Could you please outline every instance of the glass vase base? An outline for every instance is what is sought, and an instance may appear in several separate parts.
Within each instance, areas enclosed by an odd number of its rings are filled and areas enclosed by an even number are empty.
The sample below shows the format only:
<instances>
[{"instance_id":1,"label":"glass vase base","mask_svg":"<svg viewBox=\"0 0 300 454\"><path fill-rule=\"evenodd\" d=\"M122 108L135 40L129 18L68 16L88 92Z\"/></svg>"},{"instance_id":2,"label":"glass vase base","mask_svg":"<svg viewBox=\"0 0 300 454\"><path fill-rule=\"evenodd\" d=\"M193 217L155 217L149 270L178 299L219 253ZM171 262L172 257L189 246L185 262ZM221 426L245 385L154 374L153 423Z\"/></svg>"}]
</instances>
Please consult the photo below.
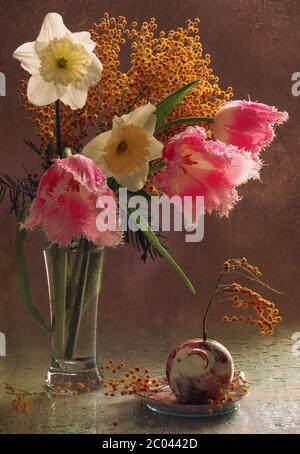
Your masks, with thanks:
<instances>
[{"instance_id":1,"label":"glass vase base","mask_svg":"<svg viewBox=\"0 0 300 454\"><path fill-rule=\"evenodd\" d=\"M59 391L59 392L67 395L72 393L72 391L81 392L88 392L100 387L103 380L99 371L96 363L93 358L79 358L81 359L67 360L62 360L52 359L50 367L47 373L45 385L48 390Z\"/></svg>"}]
</instances>

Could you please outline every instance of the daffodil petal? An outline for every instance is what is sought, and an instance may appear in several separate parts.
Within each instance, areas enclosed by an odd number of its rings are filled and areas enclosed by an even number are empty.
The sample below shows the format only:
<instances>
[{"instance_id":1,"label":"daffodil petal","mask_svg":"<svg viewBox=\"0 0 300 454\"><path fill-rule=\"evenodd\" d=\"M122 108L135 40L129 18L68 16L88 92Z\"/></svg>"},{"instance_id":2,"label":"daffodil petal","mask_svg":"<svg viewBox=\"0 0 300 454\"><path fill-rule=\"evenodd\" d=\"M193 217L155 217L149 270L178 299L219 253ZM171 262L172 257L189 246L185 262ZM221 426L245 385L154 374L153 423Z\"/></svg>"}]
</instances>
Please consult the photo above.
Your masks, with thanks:
<instances>
[{"instance_id":1,"label":"daffodil petal","mask_svg":"<svg viewBox=\"0 0 300 454\"><path fill-rule=\"evenodd\" d=\"M21 65L22 68L27 71L32 75L38 74L39 72L40 61L36 52L35 47L35 42L28 42L18 47L14 53L13 52L13 57L19 61L20 61Z\"/></svg>"},{"instance_id":2,"label":"daffodil petal","mask_svg":"<svg viewBox=\"0 0 300 454\"><path fill-rule=\"evenodd\" d=\"M65 34L70 33L64 24L62 16L56 13L48 13L45 17L44 21L41 28L40 32L37 38L37 41L40 42L48 43L55 38L62 38Z\"/></svg>"},{"instance_id":3,"label":"daffodil petal","mask_svg":"<svg viewBox=\"0 0 300 454\"><path fill-rule=\"evenodd\" d=\"M75 110L83 108L86 102L87 98L88 89L86 88L80 88L76 87L73 85L69 85L64 95L60 98L63 103L71 107L72 110Z\"/></svg>"},{"instance_id":4,"label":"daffodil petal","mask_svg":"<svg viewBox=\"0 0 300 454\"><path fill-rule=\"evenodd\" d=\"M124 118L124 116L120 117L114 116L112 122L112 133L115 133L119 127L120 128L121 128L125 126L126 124L123 118Z\"/></svg>"},{"instance_id":5,"label":"daffodil petal","mask_svg":"<svg viewBox=\"0 0 300 454\"><path fill-rule=\"evenodd\" d=\"M114 176L115 180L118 182L121 187L125 187L129 190L133 192L140 191L138 190L142 189L146 182L149 170L149 166L147 162L143 167L136 172L129 176Z\"/></svg>"},{"instance_id":6,"label":"daffodil petal","mask_svg":"<svg viewBox=\"0 0 300 454\"><path fill-rule=\"evenodd\" d=\"M28 83L27 92L28 100L36 106L43 106L51 104L59 98L56 87L53 83L49 83L45 81L40 75L33 75L30 79Z\"/></svg>"},{"instance_id":7,"label":"daffodil petal","mask_svg":"<svg viewBox=\"0 0 300 454\"><path fill-rule=\"evenodd\" d=\"M89 32L85 31L81 32L72 33L72 37L75 42L84 46L86 50L90 53L95 49L96 44L91 38L91 36Z\"/></svg>"},{"instance_id":8,"label":"daffodil petal","mask_svg":"<svg viewBox=\"0 0 300 454\"><path fill-rule=\"evenodd\" d=\"M103 65L101 62L93 52L91 55L91 63L89 69L89 71L93 70L97 75L99 78L103 70Z\"/></svg>"},{"instance_id":9,"label":"daffodil petal","mask_svg":"<svg viewBox=\"0 0 300 454\"><path fill-rule=\"evenodd\" d=\"M149 130L149 133L153 135L154 129L152 130L153 126L153 117L156 110L156 107L150 103L149 103L145 105L137 108L128 114L124 115L121 117L126 124L133 124L137 126L141 127L147 130L146 128L147 128L151 129L151 133Z\"/></svg>"},{"instance_id":10,"label":"daffodil petal","mask_svg":"<svg viewBox=\"0 0 300 454\"><path fill-rule=\"evenodd\" d=\"M102 160L102 155L104 151L105 147L110 139L112 134L112 131L107 131L98 135L83 148L82 153L82 154L91 159L95 162L102 167L103 167Z\"/></svg>"},{"instance_id":11,"label":"daffodil petal","mask_svg":"<svg viewBox=\"0 0 300 454\"><path fill-rule=\"evenodd\" d=\"M153 137L151 137L150 140L149 153L150 151L149 160L150 161L152 161L158 159L162 157L162 154L163 144Z\"/></svg>"},{"instance_id":12,"label":"daffodil petal","mask_svg":"<svg viewBox=\"0 0 300 454\"><path fill-rule=\"evenodd\" d=\"M55 84L57 95L59 99L61 99L65 93L67 89L65 86L59 83L58 83L56 84Z\"/></svg>"},{"instance_id":13,"label":"daffodil petal","mask_svg":"<svg viewBox=\"0 0 300 454\"><path fill-rule=\"evenodd\" d=\"M153 136L154 133L156 128L156 120L157 122L156 115L154 114L150 116L150 117L144 126L144 130L149 134Z\"/></svg>"}]
</instances>

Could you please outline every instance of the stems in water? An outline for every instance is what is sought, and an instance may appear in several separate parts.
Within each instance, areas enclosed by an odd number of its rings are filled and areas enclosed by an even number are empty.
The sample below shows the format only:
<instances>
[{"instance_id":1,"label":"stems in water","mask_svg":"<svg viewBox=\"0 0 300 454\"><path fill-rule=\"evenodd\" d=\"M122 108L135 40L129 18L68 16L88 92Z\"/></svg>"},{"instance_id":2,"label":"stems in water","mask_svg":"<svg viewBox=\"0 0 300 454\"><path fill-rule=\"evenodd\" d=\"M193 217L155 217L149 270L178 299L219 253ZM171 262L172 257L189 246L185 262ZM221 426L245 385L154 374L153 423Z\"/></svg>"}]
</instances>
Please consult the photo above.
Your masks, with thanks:
<instances>
[{"instance_id":1,"label":"stems in water","mask_svg":"<svg viewBox=\"0 0 300 454\"><path fill-rule=\"evenodd\" d=\"M79 278L76 298L74 304L73 310L70 316L69 334L66 346L65 354L65 358L68 360L73 359L79 332L81 316L82 312L86 288L90 257L89 248L89 244L87 240L84 240L84 246L83 253L84 255L82 260Z\"/></svg>"},{"instance_id":2,"label":"stems in water","mask_svg":"<svg viewBox=\"0 0 300 454\"><path fill-rule=\"evenodd\" d=\"M64 356L64 352L66 336L66 309L65 304L66 300L67 278L67 253L65 250L57 248L53 248L51 252L53 256L53 271L54 281L53 279L54 291L55 316L54 325L54 350L58 358L62 359Z\"/></svg>"}]
</instances>

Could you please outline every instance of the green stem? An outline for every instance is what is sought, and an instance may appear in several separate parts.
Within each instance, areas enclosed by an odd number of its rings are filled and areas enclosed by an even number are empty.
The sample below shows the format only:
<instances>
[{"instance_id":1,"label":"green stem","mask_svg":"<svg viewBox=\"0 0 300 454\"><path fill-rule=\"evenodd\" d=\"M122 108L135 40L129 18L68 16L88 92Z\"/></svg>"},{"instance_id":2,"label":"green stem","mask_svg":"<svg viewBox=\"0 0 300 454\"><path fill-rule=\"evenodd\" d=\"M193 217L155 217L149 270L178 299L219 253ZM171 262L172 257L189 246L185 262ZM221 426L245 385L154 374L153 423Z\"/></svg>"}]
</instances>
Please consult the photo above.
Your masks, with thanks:
<instances>
[{"instance_id":1,"label":"green stem","mask_svg":"<svg viewBox=\"0 0 300 454\"><path fill-rule=\"evenodd\" d=\"M83 254L82 255L84 244L84 243L81 239L73 264L71 258L71 263L70 265L72 268L70 275L68 290L68 295L69 313L71 314L73 311L76 297L78 289L78 285L79 281L82 262ZM68 321L69 323L70 319L70 317Z\"/></svg>"},{"instance_id":2,"label":"green stem","mask_svg":"<svg viewBox=\"0 0 300 454\"><path fill-rule=\"evenodd\" d=\"M58 248L53 248L52 252L53 256L53 269L54 301L55 312L54 315L54 332L53 336L54 342L54 348L55 356L60 359L64 358L65 339L66 333L65 329L66 325L66 307L67 285L67 270L68 260L67 253L65 250Z\"/></svg>"},{"instance_id":3,"label":"green stem","mask_svg":"<svg viewBox=\"0 0 300 454\"><path fill-rule=\"evenodd\" d=\"M55 104L56 124L56 138L57 152L57 156L60 158L62 158L62 149L61 130L61 117L60 106L60 102L58 99Z\"/></svg>"},{"instance_id":4,"label":"green stem","mask_svg":"<svg viewBox=\"0 0 300 454\"><path fill-rule=\"evenodd\" d=\"M83 309L90 303L94 300L93 299L98 297L102 280L102 275L105 259L105 249L100 252L99 251L90 254L89 266L88 271L88 281L86 285L86 289L83 306Z\"/></svg>"},{"instance_id":5,"label":"green stem","mask_svg":"<svg viewBox=\"0 0 300 454\"><path fill-rule=\"evenodd\" d=\"M87 240L85 240L84 248L83 253L84 255L82 261L80 272L76 298L75 300L73 309L70 315L69 334L66 346L65 353L65 359L69 360L73 359L79 332L82 311L85 293L88 273L90 257L90 253L88 252L89 244Z\"/></svg>"},{"instance_id":6,"label":"green stem","mask_svg":"<svg viewBox=\"0 0 300 454\"><path fill-rule=\"evenodd\" d=\"M211 306L217 293L217 291L218 289L223 276L223 273L221 273L218 280L213 293L211 297L207 306L205 314L203 320L203 340L206 341L207 339L207 320Z\"/></svg>"}]
</instances>

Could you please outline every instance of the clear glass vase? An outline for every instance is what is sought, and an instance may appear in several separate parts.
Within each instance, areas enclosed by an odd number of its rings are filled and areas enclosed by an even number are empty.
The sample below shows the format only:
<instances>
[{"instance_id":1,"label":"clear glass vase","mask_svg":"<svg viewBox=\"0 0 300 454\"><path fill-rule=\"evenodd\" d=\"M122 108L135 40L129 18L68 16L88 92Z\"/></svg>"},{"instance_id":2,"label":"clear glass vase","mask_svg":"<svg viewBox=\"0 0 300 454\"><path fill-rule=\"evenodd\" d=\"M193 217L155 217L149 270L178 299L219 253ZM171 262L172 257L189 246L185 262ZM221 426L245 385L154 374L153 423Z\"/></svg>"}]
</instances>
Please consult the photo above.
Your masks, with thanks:
<instances>
[{"instance_id":1,"label":"clear glass vase","mask_svg":"<svg viewBox=\"0 0 300 454\"><path fill-rule=\"evenodd\" d=\"M57 247L52 245L45 249L44 253L48 282L52 328L52 359L46 378L46 387L53 389L60 389L60 391L83 391L88 388L93 389L99 386L102 380L97 366L96 349L97 314L98 302L101 284L104 256L104 250L97 248L83 238L76 248L70 249Z\"/></svg>"}]
</instances>

